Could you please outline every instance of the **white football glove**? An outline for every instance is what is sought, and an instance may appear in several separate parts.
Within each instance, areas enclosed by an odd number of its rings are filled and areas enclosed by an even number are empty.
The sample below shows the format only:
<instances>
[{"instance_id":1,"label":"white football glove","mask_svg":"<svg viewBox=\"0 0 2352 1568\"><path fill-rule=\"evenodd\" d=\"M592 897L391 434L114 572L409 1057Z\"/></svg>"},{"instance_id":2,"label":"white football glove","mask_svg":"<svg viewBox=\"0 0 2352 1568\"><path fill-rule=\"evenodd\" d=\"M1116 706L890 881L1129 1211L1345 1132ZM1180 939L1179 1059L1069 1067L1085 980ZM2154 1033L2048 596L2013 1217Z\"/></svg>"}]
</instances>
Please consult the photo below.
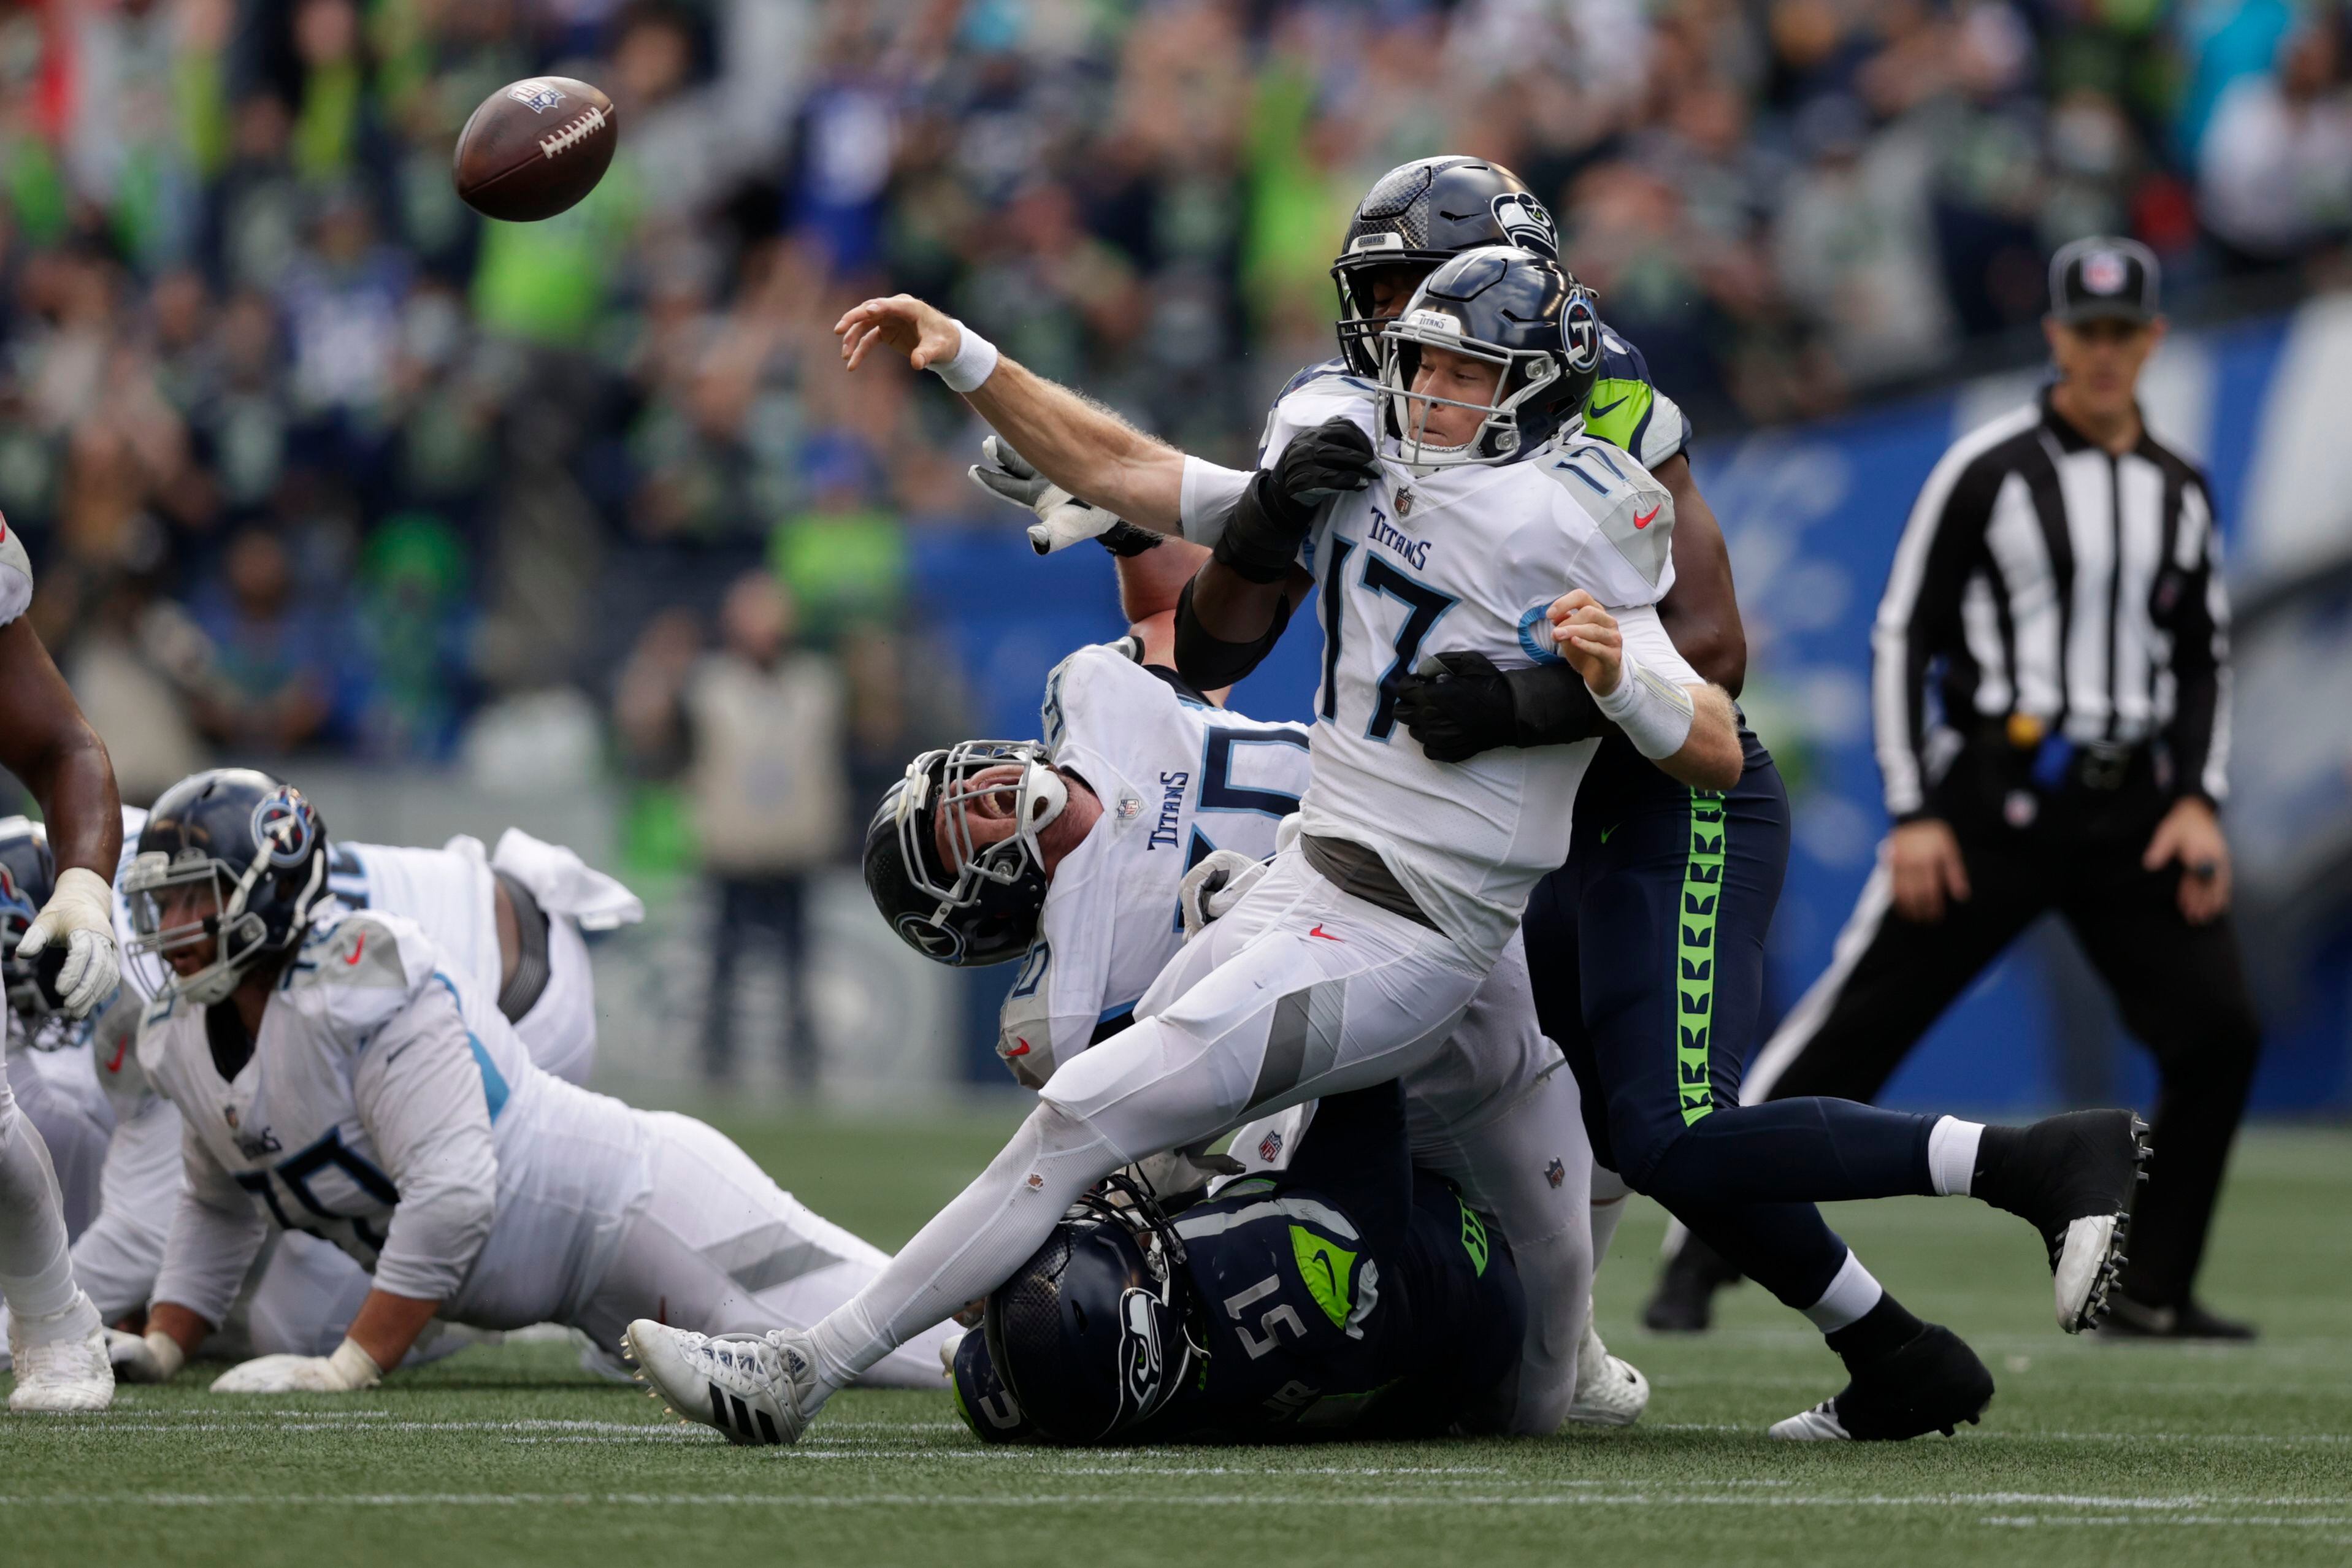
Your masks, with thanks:
<instances>
[{"instance_id":1,"label":"white football glove","mask_svg":"<svg viewBox=\"0 0 2352 1568\"><path fill-rule=\"evenodd\" d=\"M1214 850L1188 872L1180 884L1180 907L1186 940L1195 937L1209 924L1232 910L1265 873L1268 864L1234 850Z\"/></svg>"},{"instance_id":2,"label":"white football glove","mask_svg":"<svg viewBox=\"0 0 2352 1568\"><path fill-rule=\"evenodd\" d=\"M68 954L55 983L65 1010L75 1019L86 1017L95 1005L115 990L119 978L119 956L116 947L111 890L106 881L84 867L69 867L58 873L52 896L20 939L17 956L30 960L56 939L64 938Z\"/></svg>"},{"instance_id":3,"label":"white football glove","mask_svg":"<svg viewBox=\"0 0 2352 1568\"><path fill-rule=\"evenodd\" d=\"M381 1381L382 1370L368 1353L347 1337L330 1357L313 1357L287 1354L267 1355L239 1364L214 1382L211 1391L223 1394L344 1393L373 1387Z\"/></svg>"},{"instance_id":4,"label":"white football glove","mask_svg":"<svg viewBox=\"0 0 2352 1568\"><path fill-rule=\"evenodd\" d=\"M109 1328L106 1333L110 1358L118 1382L139 1384L159 1384L170 1381L184 1364L185 1355L178 1343L167 1334L152 1331L143 1336Z\"/></svg>"},{"instance_id":5,"label":"white football glove","mask_svg":"<svg viewBox=\"0 0 2352 1568\"><path fill-rule=\"evenodd\" d=\"M982 442L983 461L968 469L972 481L992 494L1031 510L1039 519L1025 530L1034 551L1041 557L1102 535L1119 522L1116 515L1073 497L1070 493L1048 481L998 436L992 434Z\"/></svg>"}]
</instances>

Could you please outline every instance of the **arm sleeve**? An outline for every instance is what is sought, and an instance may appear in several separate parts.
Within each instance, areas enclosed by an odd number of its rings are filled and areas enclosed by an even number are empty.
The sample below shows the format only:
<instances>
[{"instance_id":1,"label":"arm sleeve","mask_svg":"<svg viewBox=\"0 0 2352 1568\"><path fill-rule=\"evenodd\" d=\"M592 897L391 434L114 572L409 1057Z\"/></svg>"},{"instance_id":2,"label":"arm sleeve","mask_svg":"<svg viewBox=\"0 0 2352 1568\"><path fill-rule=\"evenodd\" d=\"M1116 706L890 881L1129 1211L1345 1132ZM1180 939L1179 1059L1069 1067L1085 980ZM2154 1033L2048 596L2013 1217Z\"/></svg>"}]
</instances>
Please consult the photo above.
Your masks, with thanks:
<instances>
[{"instance_id":1,"label":"arm sleeve","mask_svg":"<svg viewBox=\"0 0 2352 1568\"><path fill-rule=\"evenodd\" d=\"M1665 679L1685 686L1706 684L1672 643L1654 603L1610 609L1609 613L1618 621L1625 649L1633 653L1642 664Z\"/></svg>"},{"instance_id":2,"label":"arm sleeve","mask_svg":"<svg viewBox=\"0 0 2352 1568\"><path fill-rule=\"evenodd\" d=\"M180 1198L183 1168L182 1122L174 1106L158 1097L152 1097L135 1114L118 1123L110 1143L101 1178L101 1207L98 1217L74 1243L71 1255L75 1278L109 1323L145 1306L152 1300ZM237 1200L249 1213L250 1202L240 1193Z\"/></svg>"},{"instance_id":3,"label":"arm sleeve","mask_svg":"<svg viewBox=\"0 0 2352 1568\"><path fill-rule=\"evenodd\" d=\"M1198 690L1207 691L1236 683L1255 669L1279 639L1292 612L1292 601L1287 593L1276 601L1273 619L1264 636L1251 643L1228 643L1205 631L1192 611L1193 582L1188 582L1181 592L1175 616L1174 648L1178 674Z\"/></svg>"},{"instance_id":4,"label":"arm sleeve","mask_svg":"<svg viewBox=\"0 0 2352 1568\"><path fill-rule=\"evenodd\" d=\"M268 1225L250 1198L190 1129L184 1128L181 1141L184 1180L153 1287L152 1301L178 1303L216 1327L225 1321L249 1267L268 1238Z\"/></svg>"},{"instance_id":5,"label":"arm sleeve","mask_svg":"<svg viewBox=\"0 0 2352 1568\"><path fill-rule=\"evenodd\" d=\"M1375 1253L1393 1258L1405 1240L1412 1212L1412 1172L1402 1082L1394 1082L1325 1098L1318 1104L1310 1129L1288 1172L1289 1182L1318 1189L1339 1200Z\"/></svg>"},{"instance_id":6,"label":"arm sleeve","mask_svg":"<svg viewBox=\"0 0 2352 1568\"><path fill-rule=\"evenodd\" d=\"M1206 547L1214 547L1253 476L1251 472L1228 468L1190 455L1185 458L1180 494L1180 519L1183 538Z\"/></svg>"},{"instance_id":7,"label":"arm sleeve","mask_svg":"<svg viewBox=\"0 0 2352 1568\"><path fill-rule=\"evenodd\" d=\"M2219 560L2219 540L2208 498L2201 486L2191 486L2182 503L2192 525L2183 528L2177 563L2184 569L2179 619L2174 634L2173 668L2177 685L2176 706L2165 736L2175 766L2174 789L2179 795L2199 796L2218 806L2226 797L2230 729L2229 612Z\"/></svg>"},{"instance_id":8,"label":"arm sleeve","mask_svg":"<svg viewBox=\"0 0 2352 1568\"><path fill-rule=\"evenodd\" d=\"M1926 711L1930 666L1937 657L1960 643L1960 605L1970 567L1982 547L1986 526L2007 476L1997 465L1948 455L1928 476L1900 539L1873 632L1872 703L1875 745L1888 812L1898 822L1926 814Z\"/></svg>"},{"instance_id":9,"label":"arm sleeve","mask_svg":"<svg viewBox=\"0 0 2352 1568\"><path fill-rule=\"evenodd\" d=\"M488 1237L495 1213L498 1173L489 1111L474 1040L449 987L436 978L419 988L409 1003L366 1045L353 1081L359 1115L400 1197L373 1274L377 1289L416 1300L446 1301L457 1292Z\"/></svg>"}]
</instances>

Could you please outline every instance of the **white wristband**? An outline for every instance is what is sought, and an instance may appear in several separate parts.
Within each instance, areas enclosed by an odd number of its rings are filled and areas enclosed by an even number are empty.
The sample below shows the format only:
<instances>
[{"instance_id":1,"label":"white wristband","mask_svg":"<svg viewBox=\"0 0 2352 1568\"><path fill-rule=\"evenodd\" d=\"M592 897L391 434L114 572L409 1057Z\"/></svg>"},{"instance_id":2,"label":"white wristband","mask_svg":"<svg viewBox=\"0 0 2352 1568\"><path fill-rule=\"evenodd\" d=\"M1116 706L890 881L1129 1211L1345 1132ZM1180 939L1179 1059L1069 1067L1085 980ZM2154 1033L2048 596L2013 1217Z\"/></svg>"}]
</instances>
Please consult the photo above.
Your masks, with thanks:
<instances>
[{"instance_id":1,"label":"white wristband","mask_svg":"<svg viewBox=\"0 0 2352 1568\"><path fill-rule=\"evenodd\" d=\"M327 1360L345 1389L362 1389L373 1387L381 1382L382 1371L370 1354L347 1336Z\"/></svg>"},{"instance_id":2,"label":"white wristband","mask_svg":"<svg viewBox=\"0 0 2352 1568\"><path fill-rule=\"evenodd\" d=\"M995 346L967 325L958 320L960 341L957 352L950 358L929 366L951 390L959 393L969 393L985 382L997 366L1000 355Z\"/></svg>"},{"instance_id":3,"label":"white wristband","mask_svg":"<svg viewBox=\"0 0 2352 1568\"><path fill-rule=\"evenodd\" d=\"M1622 653L1620 681L1609 695L1595 694L1595 703L1601 713L1623 730L1642 756L1655 760L1675 755L1685 744L1695 719L1695 703L1686 689L1643 666L1629 649Z\"/></svg>"}]
</instances>

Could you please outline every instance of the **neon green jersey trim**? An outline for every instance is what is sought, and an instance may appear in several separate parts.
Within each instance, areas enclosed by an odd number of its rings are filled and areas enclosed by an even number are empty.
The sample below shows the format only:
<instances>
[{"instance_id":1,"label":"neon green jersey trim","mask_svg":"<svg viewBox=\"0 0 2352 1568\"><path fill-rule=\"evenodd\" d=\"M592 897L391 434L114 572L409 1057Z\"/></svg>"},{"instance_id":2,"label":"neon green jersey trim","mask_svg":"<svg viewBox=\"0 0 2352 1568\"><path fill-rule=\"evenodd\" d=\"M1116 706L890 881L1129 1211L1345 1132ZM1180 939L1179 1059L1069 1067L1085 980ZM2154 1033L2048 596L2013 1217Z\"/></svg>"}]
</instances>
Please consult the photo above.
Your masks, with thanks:
<instances>
[{"instance_id":1,"label":"neon green jersey trim","mask_svg":"<svg viewBox=\"0 0 2352 1568\"><path fill-rule=\"evenodd\" d=\"M1690 841L1682 892L1676 960L1677 1014L1675 1024L1678 1087L1682 1118L1688 1126L1713 1110L1711 1078L1711 1028L1715 992L1717 915L1724 871L1727 822L1722 797L1718 792L1693 790L1690 795Z\"/></svg>"},{"instance_id":2,"label":"neon green jersey trim","mask_svg":"<svg viewBox=\"0 0 2352 1568\"><path fill-rule=\"evenodd\" d=\"M1654 391L1648 383L1640 381L1603 380L1596 382L1584 407L1584 428L1587 434L1631 452L1637 434L1653 407Z\"/></svg>"}]
</instances>

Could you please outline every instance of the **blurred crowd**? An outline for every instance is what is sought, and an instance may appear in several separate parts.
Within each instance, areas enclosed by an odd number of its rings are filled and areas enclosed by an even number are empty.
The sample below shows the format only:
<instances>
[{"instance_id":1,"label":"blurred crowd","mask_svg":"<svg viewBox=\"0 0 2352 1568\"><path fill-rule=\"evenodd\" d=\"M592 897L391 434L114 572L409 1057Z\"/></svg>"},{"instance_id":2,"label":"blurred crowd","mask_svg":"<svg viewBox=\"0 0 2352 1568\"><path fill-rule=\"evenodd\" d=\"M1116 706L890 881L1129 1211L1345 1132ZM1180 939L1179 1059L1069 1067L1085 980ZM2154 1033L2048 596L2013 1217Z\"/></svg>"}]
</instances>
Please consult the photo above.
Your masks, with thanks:
<instances>
[{"instance_id":1,"label":"blurred crowd","mask_svg":"<svg viewBox=\"0 0 2352 1568\"><path fill-rule=\"evenodd\" d=\"M642 800L645 841L689 845L714 788L694 772L718 731L693 719L716 663L825 670L821 745L861 801L914 746L958 727L960 695L918 642L912 563L934 530L1001 525L962 479L973 432L959 402L901 371L841 376L828 328L846 302L896 287L938 298L1036 370L1076 383L1187 447L1246 464L1267 396L1297 364L1329 352L1329 258L1351 204L1386 166L1440 150L1483 153L1517 168L1560 217L1570 262L1703 429L1812 416L2032 329L2050 250L2091 230L2136 233L2166 258L2173 301L2334 273L2352 226L2352 59L2344 5L2264 0L176 0L0 4L0 512L30 540L42 581L36 612L137 798L225 747L246 758L318 749L391 761L457 756L485 712L512 721L535 693L571 692ZM539 72L594 80L618 105L619 155L591 198L546 224L485 225L451 191L451 151L468 113L501 83Z\"/></svg>"}]
</instances>

